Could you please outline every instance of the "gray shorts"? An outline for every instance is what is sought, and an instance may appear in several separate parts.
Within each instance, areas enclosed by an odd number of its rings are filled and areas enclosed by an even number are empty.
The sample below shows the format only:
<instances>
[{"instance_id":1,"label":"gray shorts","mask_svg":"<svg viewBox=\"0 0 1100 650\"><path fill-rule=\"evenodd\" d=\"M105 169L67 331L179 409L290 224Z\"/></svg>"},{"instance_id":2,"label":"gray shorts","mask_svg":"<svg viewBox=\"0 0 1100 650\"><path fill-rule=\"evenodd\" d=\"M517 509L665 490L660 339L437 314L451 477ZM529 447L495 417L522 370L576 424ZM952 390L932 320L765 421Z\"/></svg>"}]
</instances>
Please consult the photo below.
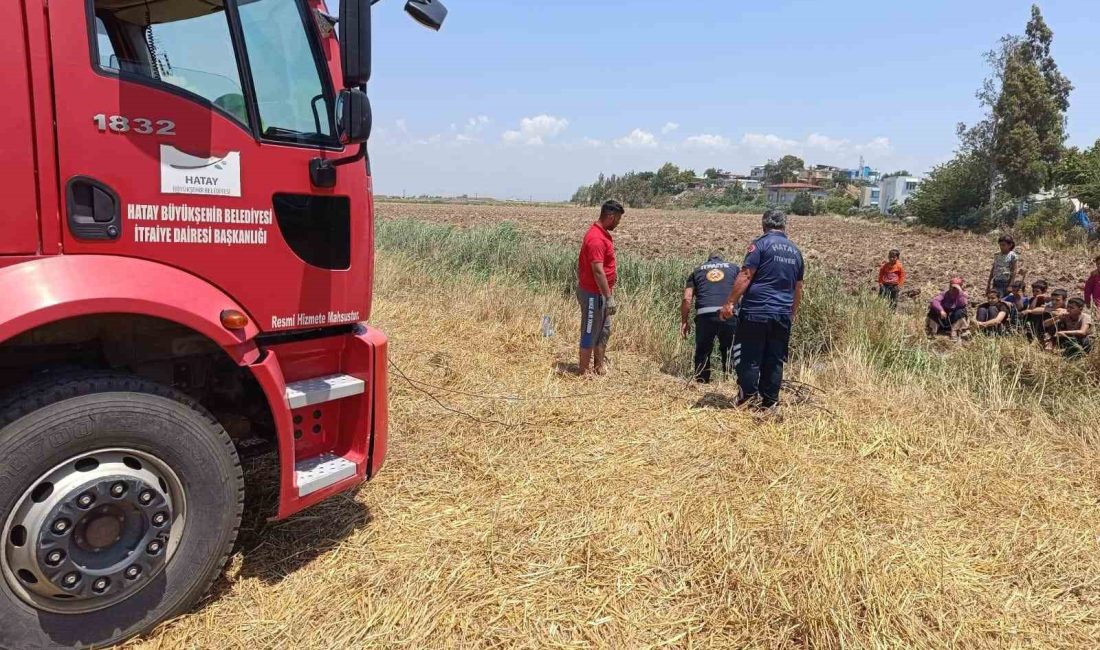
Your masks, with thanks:
<instances>
[{"instance_id":1,"label":"gray shorts","mask_svg":"<svg viewBox=\"0 0 1100 650\"><path fill-rule=\"evenodd\" d=\"M606 300L601 294L588 292L578 287L577 294L581 312L580 343L580 349L589 349L606 346L611 333L611 317L606 310Z\"/></svg>"}]
</instances>

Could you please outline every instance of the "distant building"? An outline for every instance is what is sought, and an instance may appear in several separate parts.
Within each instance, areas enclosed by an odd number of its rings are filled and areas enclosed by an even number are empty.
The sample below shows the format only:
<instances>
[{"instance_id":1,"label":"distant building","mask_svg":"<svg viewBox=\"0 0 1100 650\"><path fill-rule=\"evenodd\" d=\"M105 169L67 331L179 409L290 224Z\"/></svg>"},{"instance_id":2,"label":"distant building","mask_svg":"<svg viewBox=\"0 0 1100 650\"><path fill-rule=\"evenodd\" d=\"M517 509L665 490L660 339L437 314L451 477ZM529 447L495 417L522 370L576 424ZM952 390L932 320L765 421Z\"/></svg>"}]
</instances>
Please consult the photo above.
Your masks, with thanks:
<instances>
[{"instance_id":1,"label":"distant building","mask_svg":"<svg viewBox=\"0 0 1100 650\"><path fill-rule=\"evenodd\" d=\"M742 177L744 176L735 178L733 182L739 184L744 189L750 191L759 191L763 188L764 181L759 179L754 179L750 177Z\"/></svg>"},{"instance_id":2,"label":"distant building","mask_svg":"<svg viewBox=\"0 0 1100 650\"><path fill-rule=\"evenodd\" d=\"M749 177L754 180L764 181L766 177L765 166L761 165L752 167L750 171Z\"/></svg>"},{"instance_id":3,"label":"distant building","mask_svg":"<svg viewBox=\"0 0 1100 650\"><path fill-rule=\"evenodd\" d=\"M920 186L921 179L911 176L891 176L880 180L878 186L880 191L879 210L884 214L889 214L890 207L904 205L908 200L913 192Z\"/></svg>"},{"instance_id":4,"label":"distant building","mask_svg":"<svg viewBox=\"0 0 1100 650\"><path fill-rule=\"evenodd\" d=\"M826 198L828 194L826 190L819 186L814 184L795 182L797 183L784 183L768 186L768 202L773 204L784 205L789 205L800 194L804 192L809 194L813 198Z\"/></svg>"},{"instance_id":5,"label":"distant building","mask_svg":"<svg viewBox=\"0 0 1100 650\"><path fill-rule=\"evenodd\" d=\"M865 186L860 188L860 197L859 208L873 208L878 209L880 205L880 201L881 189L877 186Z\"/></svg>"},{"instance_id":6,"label":"distant building","mask_svg":"<svg viewBox=\"0 0 1100 650\"><path fill-rule=\"evenodd\" d=\"M799 174L797 181L815 185L832 181L841 170L837 167L828 165L821 165L819 164L803 170Z\"/></svg>"},{"instance_id":7,"label":"distant building","mask_svg":"<svg viewBox=\"0 0 1100 650\"><path fill-rule=\"evenodd\" d=\"M878 182L881 176L880 172L867 166L855 169L849 169L841 170L841 173L851 181L865 181L873 184Z\"/></svg>"}]
</instances>

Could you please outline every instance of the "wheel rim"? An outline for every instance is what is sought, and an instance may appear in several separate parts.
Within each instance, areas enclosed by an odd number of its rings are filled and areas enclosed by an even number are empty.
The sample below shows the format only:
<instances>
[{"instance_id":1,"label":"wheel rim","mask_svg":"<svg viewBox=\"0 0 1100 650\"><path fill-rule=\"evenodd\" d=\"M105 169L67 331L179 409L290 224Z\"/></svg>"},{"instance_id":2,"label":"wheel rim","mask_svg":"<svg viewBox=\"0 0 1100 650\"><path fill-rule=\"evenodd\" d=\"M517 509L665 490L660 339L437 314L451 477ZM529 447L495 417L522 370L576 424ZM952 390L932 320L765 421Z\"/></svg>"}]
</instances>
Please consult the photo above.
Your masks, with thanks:
<instances>
[{"instance_id":1,"label":"wheel rim","mask_svg":"<svg viewBox=\"0 0 1100 650\"><path fill-rule=\"evenodd\" d=\"M186 504L181 481L166 463L146 452L128 449L106 449L77 455L42 475L23 493L3 527L3 576L16 595L33 607L51 612L73 614L105 609L134 595L164 570L174 556L186 522Z\"/></svg>"}]
</instances>

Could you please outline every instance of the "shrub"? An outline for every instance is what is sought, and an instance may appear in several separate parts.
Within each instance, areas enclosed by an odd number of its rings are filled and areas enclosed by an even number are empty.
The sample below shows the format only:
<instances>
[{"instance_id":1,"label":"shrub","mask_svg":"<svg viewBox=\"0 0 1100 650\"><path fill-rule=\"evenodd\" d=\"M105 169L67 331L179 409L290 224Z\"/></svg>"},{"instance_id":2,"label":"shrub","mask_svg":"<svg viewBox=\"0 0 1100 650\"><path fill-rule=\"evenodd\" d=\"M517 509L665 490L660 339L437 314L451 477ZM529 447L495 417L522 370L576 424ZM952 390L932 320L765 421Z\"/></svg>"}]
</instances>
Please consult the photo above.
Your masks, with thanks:
<instances>
[{"instance_id":1,"label":"shrub","mask_svg":"<svg viewBox=\"0 0 1100 650\"><path fill-rule=\"evenodd\" d=\"M1070 218L1072 214L1072 207L1067 203L1059 200L1041 201L1016 221L1016 230L1022 235L1030 239L1053 238L1064 236L1070 228Z\"/></svg>"},{"instance_id":2,"label":"shrub","mask_svg":"<svg viewBox=\"0 0 1100 650\"><path fill-rule=\"evenodd\" d=\"M831 196L824 200L823 213L841 215L848 215L852 209L858 207L858 200L852 198L847 196Z\"/></svg>"},{"instance_id":3,"label":"shrub","mask_svg":"<svg viewBox=\"0 0 1100 650\"><path fill-rule=\"evenodd\" d=\"M950 161L934 168L910 198L908 208L921 224L947 229L964 228L975 230L988 230L994 225L979 216L981 209L987 204L989 192L989 169L986 163L973 154L960 154Z\"/></svg>"},{"instance_id":4,"label":"shrub","mask_svg":"<svg viewBox=\"0 0 1100 650\"><path fill-rule=\"evenodd\" d=\"M790 206L790 210L794 215L807 216L814 213L814 201L807 192L801 192L795 197Z\"/></svg>"}]
</instances>

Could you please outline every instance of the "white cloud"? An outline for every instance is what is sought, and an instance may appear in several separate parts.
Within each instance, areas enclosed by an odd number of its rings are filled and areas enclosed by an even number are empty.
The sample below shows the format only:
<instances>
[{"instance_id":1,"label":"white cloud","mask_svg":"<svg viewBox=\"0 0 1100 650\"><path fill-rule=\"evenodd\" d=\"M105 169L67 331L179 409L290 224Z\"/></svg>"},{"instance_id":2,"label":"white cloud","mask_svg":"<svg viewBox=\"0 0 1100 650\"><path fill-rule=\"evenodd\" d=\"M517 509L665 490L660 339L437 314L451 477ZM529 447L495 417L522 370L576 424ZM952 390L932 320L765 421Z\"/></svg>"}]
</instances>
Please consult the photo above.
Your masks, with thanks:
<instances>
[{"instance_id":1,"label":"white cloud","mask_svg":"<svg viewBox=\"0 0 1100 650\"><path fill-rule=\"evenodd\" d=\"M892 145L889 138L880 136L863 145L858 146L857 149L863 151L874 153L884 153L892 150Z\"/></svg>"},{"instance_id":2,"label":"white cloud","mask_svg":"<svg viewBox=\"0 0 1100 650\"><path fill-rule=\"evenodd\" d=\"M685 145L703 148L720 149L727 149L731 144L729 139L721 135L705 134L700 134L688 137L684 141Z\"/></svg>"},{"instance_id":3,"label":"white cloud","mask_svg":"<svg viewBox=\"0 0 1100 650\"><path fill-rule=\"evenodd\" d=\"M658 142L654 134L637 128L627 135L614 141L615 147L626 148L654 148L658 146Z\"/></svg>"},{"instance_id":4,"label":"white cloud","mask_svg":"<svg viewBox=\"0 0 1100 650\"><path fill-rule=\"evenodd\" d=\"M405 119L396 119L396 125L399 131L404 134L408 133L407 127L407 123Z\"/></svg>"},{"instance_id":5,"label":"white cloud","mask_svg":"<svg viewBox=\"0 0 1100 650\"><path fill-rule=\"evenodd\" d=\"M601 140L585 137L582 141L582 145L586 147L597 148L603 146L603 142Z\"/></svg>"},{"instance_id":6,"label":"white cloud","mask_svg":"<svg viewBox=\"0 0 1100 650\"><path fill-rule=\"evenodd\" d=\"M468 118L464 128L465 128L466 133L481 133L491 121L489 117L484 115L479 115L477 116Z\"/></svg>"},{"instance_id":7,"label":"white cloud","mask_svg":"<svg viewBox=\"0 0 1100 650\"><path fill-rule=\"evenodd\" d=\"M773 134L745 133L740 143L753 148L771 150L797 147L799 143L796 141L782 138Z\"/></svg>"},{"instance_id":8,"label":"white cloud","mask_svg":"<svg viewBox=\"0 0 1100 650\"><path fill-rule=\"evenodd\" d=\"M661 129L661 133L666 135L680 128L680 124L670 121L665 124Z\"/></svg>"},{"instance_id":9,"label":"white cloud","mask_svg":"<svg viewBox=\"0 0 1100 650\"><path fill-rule=\"evenodd\" d=\"M892 152L893 148L888 137L879 136L865 143L854 143L849 139L836 138L818 133L812 133L802 140L796 140L785 138L772 134L745 133L740 144L760 155L774 155L793 154L805 157L828 158L822 162L833 164L843 164L844 158L861 154L883 155Z\"/></svg>"},{"instance_id":10,"label":"white cloud","mask_svg":"<svg viewBox=\"0 0 1100 650\"><path fill-rule=\"evenodd\" d=\"M836 139L816 133L812 133L807 138L805 143L807 147L827 151L837 151L847 146L850 142L844 139Z\"/></svg>"},{"instance_id":11,"label":"white cloud","mask_svg":"<svg viewBox=\"0 0 1100 650\"><path fill-rule=\"evenodd\" d=\"M459 143L469 143L476 142L479 140L472 136L465 134L457 134L455 137L455 141Z\"/></svg>"},{"instance_id":12,"label":"white cloud","mask_svg":"<svg viewBox=\"0 0 1100 650\"><path fill-rule=\"evenodd\" d=\"M503 133L502 140L507 144L523 144L533 146L540 146L544 144L546 139L553 138L568 128L569 120L545 114L521 119L519 130L510 130Z\"/></svg>"}]
</instances>

